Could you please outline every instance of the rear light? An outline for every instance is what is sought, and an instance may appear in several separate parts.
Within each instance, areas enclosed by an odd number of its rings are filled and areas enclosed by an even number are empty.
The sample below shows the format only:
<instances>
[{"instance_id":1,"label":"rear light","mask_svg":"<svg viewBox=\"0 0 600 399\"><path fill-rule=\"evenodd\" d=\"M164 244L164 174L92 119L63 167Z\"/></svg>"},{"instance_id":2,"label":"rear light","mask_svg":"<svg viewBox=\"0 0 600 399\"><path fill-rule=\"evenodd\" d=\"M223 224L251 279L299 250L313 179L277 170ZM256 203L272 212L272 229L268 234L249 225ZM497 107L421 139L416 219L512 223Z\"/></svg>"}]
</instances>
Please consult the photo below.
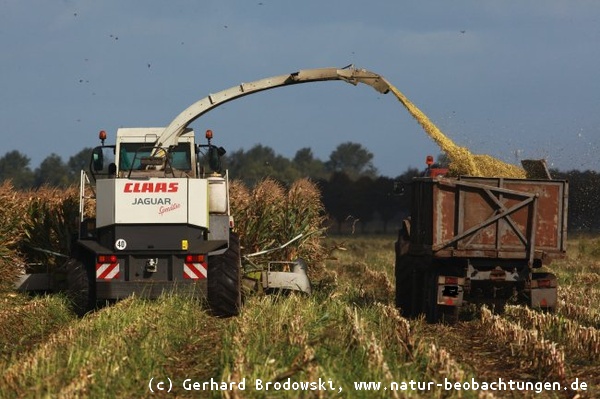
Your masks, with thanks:
<instances>
[{"instance_id":1,"label":"rear light","mask_svg":"<svg viewBox=\"0 0 600 399\"><path fill-rule=\"evenodd\" d=\"M458 284L458 277L446 276L445 279L445 284L449 284L456 285Z\"/></svg>"},{"instance_id":2,"label":"rear light","mask_svg":"<svg viewBox=\"0 0 600 399\"><path fill-rule=\"evenodd\" d=\"M97 258L97 263L117 263L118 259L116 255L99 255Z\"/></svg>"},{"instance_id":3,"label":"rear light","mask_svg":"<svg viewBox=\"0 0 600 399\"><path fill-rule=\"evenodd\" d=\"M437 305L454 306L460 306L462 305L464 289L465 279L464 277L438 275L437 296Z\"/></svg>"},{"instance_id":4,"label":"rear light","mask_svg":"<svg viewBox=\"0 0 600 399\"><path fill-rule=\"evenodd\" d=\"M95 266L96 278L98 280L104 280L106 281L120 278L120 266L117 255L112 254L110 255L97 255L97 261Z\"/></svg>"},{"instance_id":5,"label":"rear light","mask_svg":"<svg viewBox=\"0 0 600 399\"><path fill-rule=\"evenodd\" d=\"M539 279L541 280L536 280L537 282L537 287L540 288L550 288L551 286L551 280L547 279Z\"/></svg>"},{"instance_id":6,"label":"rear light","mask_svg":"<svg viewBox=\"0 0 600 399\"><path fill-rule=\"evenodd\" d=\"M201 254L198 254L194 255L186 255L185 262L186 263L203 263L205 260L205 256Z\"/></svg>"},{"instance_id":7,"label":"rear light","mask_svg":"<svg viewBox=\"0 0 600 399\"><path fill-rule=\"evenodd\" d=\"M185 261L183 265L183 278L188 279L195 280L204 279L208 278L207 261L206 255L202 254L189 254L185 256Z\"/></svg>"}]
</instances>

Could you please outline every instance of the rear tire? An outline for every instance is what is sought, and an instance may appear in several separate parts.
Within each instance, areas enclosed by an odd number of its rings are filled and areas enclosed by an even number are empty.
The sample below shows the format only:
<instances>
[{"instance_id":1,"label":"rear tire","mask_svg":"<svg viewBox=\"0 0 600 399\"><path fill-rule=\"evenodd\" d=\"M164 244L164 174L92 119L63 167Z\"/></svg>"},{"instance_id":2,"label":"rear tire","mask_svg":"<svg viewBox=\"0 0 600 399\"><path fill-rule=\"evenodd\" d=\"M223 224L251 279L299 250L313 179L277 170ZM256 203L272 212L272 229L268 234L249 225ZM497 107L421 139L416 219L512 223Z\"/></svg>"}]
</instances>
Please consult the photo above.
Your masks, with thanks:
<instances>
[{"instance_id":1,"label":"rear tire","mask_svg":"<svg viewBox=\"0 0 600 399\"><path fill-rule=\"evenodd\" d=\"M414 317L418 316L418 304L415 297L417 294L415 284L415 269L412 263L412 259L406 256L402 256L397 260L395 268L395 278L396 282L395 287L396 293L395 297L396 307L401 310L401 314L405 317Z\"/></svg>"},{"instance_id":2,"label":"rear tire","mask_svg":"<svg viewBox=\"0 0 600 399\"><path fill-rule=\"evenodd\" d=\"M94 286L92 288L92 282L83 262L72 258L66 262L67 278L67 294L72 303L73 309L78 316L82 316L94 309L96 302Z\"/></svg>"},{"instance_id":3,"label":"rear tire","mask_svg":"<svg viewBox=\"0 0 600 399\"><path fill-rule=\"evenodd\" d=\"M208 278L207 282L208 290L207 294L208 304L213 314L220 317L228 317L238 315L241 307L241 266L240 245L238 235L230 232L229 247L222 255L213 256L209 257L208 266Z\"/></svg>"},{"instance_id":4,"label":"rear tire","mask_svg":"<svg viewBox=\"0 0 600 399\"><path fill-rule=\"evenodd\" d=\"M404 222L402 227L399 231L398 239L395 243L395 301L396 307L401 310L401 314L405 317L413 317L417 316L414 297L415 293L414 270L413 259L408 257L410 236Z\"/></svg>"}]
</instances>

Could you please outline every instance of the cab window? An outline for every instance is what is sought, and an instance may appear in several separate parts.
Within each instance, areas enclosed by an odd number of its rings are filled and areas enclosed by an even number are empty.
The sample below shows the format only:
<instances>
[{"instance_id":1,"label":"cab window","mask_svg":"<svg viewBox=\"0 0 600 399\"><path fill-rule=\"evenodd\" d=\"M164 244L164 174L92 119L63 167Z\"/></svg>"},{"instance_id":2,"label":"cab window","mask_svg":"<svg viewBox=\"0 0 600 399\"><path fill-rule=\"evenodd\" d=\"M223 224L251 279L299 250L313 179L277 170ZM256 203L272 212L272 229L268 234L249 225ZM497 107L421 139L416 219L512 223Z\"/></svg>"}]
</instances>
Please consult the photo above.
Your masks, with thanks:
<instances>
[{"instance_id":1,"label":"cab window","mask_svg":"<svg viewBox=\"0 0 600 399\"><path fill-rule=\"evenodd\" d=\"M145 143L121 143L119 157L119 170L127 170L131 169L135 170L141 168L141 159L144 157L148 157L151 155L153 147L149 146ZM192 170L191 159L191 152L189 143L180 143L170 152L170 165L174 168L186 171Z\"/></svg>"}]
</instances>

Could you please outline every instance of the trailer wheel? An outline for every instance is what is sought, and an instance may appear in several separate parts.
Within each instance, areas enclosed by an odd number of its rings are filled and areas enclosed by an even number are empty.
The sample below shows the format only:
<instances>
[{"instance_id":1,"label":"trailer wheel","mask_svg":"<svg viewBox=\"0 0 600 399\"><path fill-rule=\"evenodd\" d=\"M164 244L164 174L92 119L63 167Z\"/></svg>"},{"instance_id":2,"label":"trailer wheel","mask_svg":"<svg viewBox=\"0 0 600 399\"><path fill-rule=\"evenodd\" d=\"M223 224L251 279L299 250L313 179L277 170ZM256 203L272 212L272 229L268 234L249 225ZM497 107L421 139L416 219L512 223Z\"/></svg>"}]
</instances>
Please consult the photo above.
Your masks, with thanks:
<instances>
[{"instance_id":1,"label":"trailer wheel","mask_svg":"<svg viewBox=\"0 0 600 399\"><path fill-rule=\"evenodd\" d=\"M207 282L208 288L207 297L209 306L214 315L222 317L228 317L238 315L241 307L241 266L240 245L238 235L234 233L230 233L229 248L221 255L209 257L208 268L208 278Z\"/></svg>"},{"instance_id":2,"label":"trailer wheel","mask_svg":"<svg viewBox=\"0 0 600 399\"><path fill-rule=\"evenodd\" d=\"M95 292L93 288L87 271L84 264L80 261L76 259L69 259L66 264L67 276L67 295L72 303L73 309L78 316L82 316L95 308L96 301Z\"/></svg>"},{"instance_id":3,"label":"trailer wheel","mask_svg":"<svg viewBox=\"0 0 600 399\"><path fill-rule=\"evenodd\" d=\"M409 274L407 268L403 266L397 258L395 266L395 303L396 307L401 309L403 316L409 316L410 310L409 297L410 299L410 286L406 283L408 282Z\"/></svg>"},{"instance_id":4,"label":"trailer wheel","mask_svg":"<svg viewBox=\"0 0 600 399\"><path fill-rule=\"evenodd\" d=\"M399 231L398 238L395 244L395 301L396 307L400 308L403 316L408 317L412 317L417 316L414 301L415 288L414 273L414 266L411 258L407 257L410 237L404 222L403 226Z\"/></svg>"},{"instance_id":5,"label":"trailer wheel","mask_svg":"<svg viewBox=\"0 0 600 399\"><path fill-rule=\"evenodd\" d=\"M438 314L437 317L437 321L443 324L447 324L452 325L458 323L459 313L459 307L455 306L437 305L437 310Z\"/></svg>"}]
</instances>

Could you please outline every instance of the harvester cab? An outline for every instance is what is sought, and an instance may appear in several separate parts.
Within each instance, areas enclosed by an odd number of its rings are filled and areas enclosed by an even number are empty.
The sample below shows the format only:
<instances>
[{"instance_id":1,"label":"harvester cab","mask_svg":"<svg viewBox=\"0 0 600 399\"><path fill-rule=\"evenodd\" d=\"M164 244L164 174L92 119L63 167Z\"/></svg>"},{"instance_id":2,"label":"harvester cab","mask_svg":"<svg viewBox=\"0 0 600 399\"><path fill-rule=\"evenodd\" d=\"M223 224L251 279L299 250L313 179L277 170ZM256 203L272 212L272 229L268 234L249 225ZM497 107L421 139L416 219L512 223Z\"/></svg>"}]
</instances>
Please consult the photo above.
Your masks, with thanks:
<instances>
[{"instance_id":1,"label":"harvester cab","mask_svg":"<svg viewBox=\"0 0 600 399\"><path fill-rule=\"evenodd\" d=\"M99 178L116 177L124 178L177 177L195 178L202 177L205 168L202 162L202 152L205 148L209 162L211 173L220 173L220 157L226 153L222 147L216 147L211 144L212 131L207 131L208 144L196 145L194 141L194 132L189 128L179 137L177 142L167 147L156 146L156 139L164 128L122 128L117 131L116 145L105 145L106 133L102 130L99 135L102 145L94 148L90 162L90 171L94 181Z\"/></svg>"}]
</instances>

